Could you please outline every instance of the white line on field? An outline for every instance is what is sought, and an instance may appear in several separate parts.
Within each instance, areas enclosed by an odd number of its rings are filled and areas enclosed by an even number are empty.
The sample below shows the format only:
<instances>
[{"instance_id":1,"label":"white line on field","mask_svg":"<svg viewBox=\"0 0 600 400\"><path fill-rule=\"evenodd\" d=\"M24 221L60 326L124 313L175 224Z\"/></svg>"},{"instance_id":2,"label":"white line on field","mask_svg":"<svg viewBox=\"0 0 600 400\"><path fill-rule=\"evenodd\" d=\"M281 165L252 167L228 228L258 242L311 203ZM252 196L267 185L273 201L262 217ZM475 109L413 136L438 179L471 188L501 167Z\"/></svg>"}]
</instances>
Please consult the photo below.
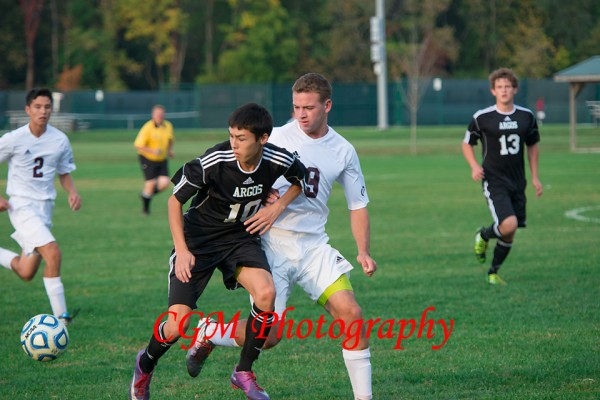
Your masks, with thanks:
<instances>
[{"instance_id":1,"label":"white line on field","mask_svg":"<svg viewBox=\"0 0 600 400\"><path fill-rule=\"evenodd\" d=\"M566 211L564 215L568 218L571 218L579 221L596 223L600 223L600 218L591 217L587 217L581 214L589 211L600 210L600 206L590 206L586 207L582 207Z\"/></svg>"}]
</instances>

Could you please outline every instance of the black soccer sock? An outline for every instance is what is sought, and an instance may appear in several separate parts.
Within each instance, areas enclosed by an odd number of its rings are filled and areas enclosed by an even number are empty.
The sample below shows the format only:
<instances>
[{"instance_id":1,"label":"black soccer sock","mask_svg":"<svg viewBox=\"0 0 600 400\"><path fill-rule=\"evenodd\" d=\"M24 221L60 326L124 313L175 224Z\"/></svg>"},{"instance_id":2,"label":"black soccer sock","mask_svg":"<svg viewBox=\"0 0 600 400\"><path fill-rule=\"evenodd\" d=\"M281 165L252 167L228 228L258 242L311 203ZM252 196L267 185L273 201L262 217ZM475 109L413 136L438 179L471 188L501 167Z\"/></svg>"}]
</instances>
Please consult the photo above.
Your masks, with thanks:
<instances>
[{"instance_id":1,"label":"black soccer sock","mask_svg":"<svg viewBox=\"0 0 600 400\"><path fill-rule=\"evenodd\" d=\"M491 223L493 224L488 227L484 228L480 233L481 237L485 240L488 241L492 238L498 239L502 239L502 236L498 228L495 223Z\"/></svg>"},{"instance_id":2,"label":"black soccer sock","mask_svg":"<svg viewBox=\"0 0 600 400\"><path fill-rule=\"evenodd\" d=\"M153 334L148 345L145 352L140 358L140 368L144 373L148 373L152 372L158 361L170 348L178 339L171 342L162 342L157 339ZM166 320L160 324L158 329L158 333L162 341L166 340L163 331Z\"/></svg>"},{"instance_id":3,"label":"black soccer sock","mask_svg":"<svg viewBox=\"0 0 600 400\"><path fill-rule=\"evenodd\" d=\"M148 214L150 210L150 204L152 197L152 195L147 195L146 193L142 192L141 195L140 194L143 204L143 209L144 213Z\"/></svg>"},{"instance_id":4,"label":"black soccer sock","mask_svg":"<svg viewBox=\"0 0 600 400\"><path fill-rule=\"evenodd\" d=\"M245 333L245 342L241 352L240 359L237 369L239 371L252 371L252 365L258 358L270 331L270 326L273 322L274 314L271 312L267 317L254 303L252 309L248 318ZM263 328L263 321L265 326Z\"/></svg>"},{"instance_id":5,"label":"black soccer sock","mask_svg":"<svg viewBox=\"0 0 600 400\"><path fill-rule=\"evenodd\" d=\"M512 247L512 242L505 242L501 240L498 240L494 250L494 254L492 262L492 265L488 271L488 274L496 274L507 257Z\"/></svg>"}]
</instances>

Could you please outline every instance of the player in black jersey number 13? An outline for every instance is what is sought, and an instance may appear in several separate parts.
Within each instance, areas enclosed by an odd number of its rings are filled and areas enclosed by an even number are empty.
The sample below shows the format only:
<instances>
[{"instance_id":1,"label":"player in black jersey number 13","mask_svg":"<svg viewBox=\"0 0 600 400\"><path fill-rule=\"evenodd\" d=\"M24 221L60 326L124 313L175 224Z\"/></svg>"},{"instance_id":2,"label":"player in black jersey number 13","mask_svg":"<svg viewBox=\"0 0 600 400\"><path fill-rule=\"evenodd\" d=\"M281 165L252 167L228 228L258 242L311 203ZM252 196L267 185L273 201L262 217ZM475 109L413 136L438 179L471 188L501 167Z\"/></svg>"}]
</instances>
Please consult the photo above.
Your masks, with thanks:
<instances>
[{"instance_id":1,"label":"player in black jersey number 13","mask_svg":"<svg viewBox=\"0 0 600 400\"><path fill-rule=\"evenodd\" d=\"M294 155L284 149L267 142L273 126L271 115L261 106L251 103L237 108L229 117L229 140L212 147L201 156L185 164L172 178L175 187L168 203L168 216L174 247L170 257L168 319L159 326L146 348L138 353L133 379L130 388L130 398L148 399L150 380L158 360L179 338L189 328L189 319L181 327L181 319L197 307L196 303L216 268L221 271L227 289L234 289L241 285L252 295L253 302L249 318L254 324L247 324L246 341L241 351L240 359L231 376L231 383L244 391L248 399L269 399L268 395L257 383L251 368L266 340L258 337L263 320L261 313L274 310L275 289L269 265L261 246L259 234L266 232L281 213L304 189L305 168ZM292 188L280 198L276 207L261 207L275 181L282 176L292 184ZM181 207L191 199L191 205L184 215Z\"/></svg>"},{"instance_id":2,"label":"player in black jersey number 13","mask_svg":"<svg viewBox=\"0 0 600 400\"><path fill-rule=\"evenodd\" d=\"M464 156L470 166L473 180L482 180L483 192L494 221L490 226L479 228L475 238L475 255L480 263L485 263L489 239L497 239L490 268L487 275L487 281L491 284L506 284L497 274L500 267L509 254L517 228L526 227L526 198L525 193L526 183L523 153L526 145L532 183L537 197L542 195L543 188L538 176L538 167L539 153L538 144L540 137L537 122L532 111L514 104L514 98L518 89L518 79L510 69L502 68L491 73L489 77L491 92L496 99L496 105L475 112L465 135L462 147ZM480 140L482 147L482 164L478 164L473 148Z\"/></svg>"}]
</instances>

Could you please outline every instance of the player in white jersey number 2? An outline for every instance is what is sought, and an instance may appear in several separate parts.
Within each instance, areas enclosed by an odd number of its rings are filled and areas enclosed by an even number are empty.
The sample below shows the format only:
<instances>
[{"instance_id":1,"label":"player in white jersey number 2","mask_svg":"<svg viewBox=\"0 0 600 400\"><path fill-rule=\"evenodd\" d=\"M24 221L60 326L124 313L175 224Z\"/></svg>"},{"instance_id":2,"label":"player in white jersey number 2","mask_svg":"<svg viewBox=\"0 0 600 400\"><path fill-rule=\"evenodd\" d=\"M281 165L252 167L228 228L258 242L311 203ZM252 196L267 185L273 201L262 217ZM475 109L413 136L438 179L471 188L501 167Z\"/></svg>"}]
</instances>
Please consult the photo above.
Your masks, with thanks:
<instances>
[{"instance_id":1,"label":"player in white jersey number 2","mask_svg":"<svg viewBox=\"0 0 600 400\"><path fill-rule=\"evenodd\" d=\"M339 252L328 244L329 238L325 231L325 226L329 212L327 204L335 180L342 185L350 212L351 227L358 251L357 260L367 276L372 276L378 267L370 255L370 221L367 209L368 197L358 157L352 145L327 124L327 116L332 107L331 86L325 78L315 73L309 73L299 78L292 87L294 120L279 128L274 129L269 141L296 154L306 167L307 173L305 195L295 199L280 216L271 229L263 237L263 248L271 265L276 291L275 310L281 318L294 284L298 284L334 318L343 320L347 326L354 321L363 319L362 311L356 299L347 275L353 267ZM187 355L188 372L193 376L197 376L208 356L215 346L240 346L244 344L245 321L240 321L233 333L233 323L223 328L213 321L200 319L198 339ZM363 329L357 345L352 348L344 348L342 352L353 389L355 399L372 399L372 393L369 342ZM264 348L273 347L282 339L276 335L278 329L273 328ZM281 179L273 186L283 195L290 184Z\"/></svg>"},{"instance_id":2,"label":"player in white jersey number 2","mask_svg":"<svg viewBox=\"0 0 600 400\"><path fill-rule=\"evenodd\" d=\"M25 110L31 119L29 123L0 137L0 162L8 161L8 175L6 193L10 196L8 200L0 195L0 212L7 211L15 231L11 236L22 248L21 255L0 247L0 265L13 270L22 280L29 281L33 279L43 259L45 263L44 274L44 285L54 314L68 324L74 315L68 314L63 285L60 275L61 253L57 243L50 230L52 226L52 213L56 196L54 181L55 175L59 174L59 181L68 194L68 202L71 209L76 212L81 206L81 200L70 174L75 168L71 146L67 136L62 132L48 124L52 110L52 92L47 89L33 89L27 94Z\"/></svg>"}]
</instances>

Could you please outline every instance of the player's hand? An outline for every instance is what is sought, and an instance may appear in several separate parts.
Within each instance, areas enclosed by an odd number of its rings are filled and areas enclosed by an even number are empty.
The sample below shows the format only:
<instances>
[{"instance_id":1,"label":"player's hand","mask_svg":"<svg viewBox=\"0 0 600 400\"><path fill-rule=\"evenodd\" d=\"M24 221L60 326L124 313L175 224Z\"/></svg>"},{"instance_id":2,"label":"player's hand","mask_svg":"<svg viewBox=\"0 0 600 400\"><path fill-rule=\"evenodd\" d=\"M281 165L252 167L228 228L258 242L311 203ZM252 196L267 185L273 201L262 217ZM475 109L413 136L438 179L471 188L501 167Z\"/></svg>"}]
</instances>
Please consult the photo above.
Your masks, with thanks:
<instances>
[{"instance_id":1,"label":"player's hand","mask_svg":"<svg viewBox=\"0 0 600 400\"><path fill-rule=\"evenodd\" d=\"M278 205L274 203L267 207L263 207L253 216L245 221L244 224L246 227L246 231L252 234L258 233L262 235L268 231L283 211L283 208Z\"/></svg>"},{"instance_id":2,"label":"player's hand","mask_svg":"<svg viewBox=\"0 0 600 400\"><path fill-rule=\"evenodd\" d=\"M6 211L11 208L10 205L10 203L6 199L1 196L0 197L0 212Z\"/></svg>"},{"instance_id":3,"label":"player's hand","mask_svg":"<svg viewBox=\"0 0 600 400\"><path fill-rule=\"evenodd\" d=\"M280 197L279 191L276 189L274 189L272 188L269 193L267 197L263 202L262 204L265 206L269 206L275 203Z\"/></svg>"},{"instance_id":4,"label":"player's hand","mask_svg":"<svg viewBox=\"0 0 600 400\"><path fill-rule=\"evenodd\" d=\"M533 179L532 178L532 183L535 188L536 196L536 197L540 197L543 193L543 186L539 179L537 178Z\"/></svg>"},{"instance_id":5,"label":"player's hand","mask_svg":"<svg viewBox=\"0 0 600 400\"><path fill-rule=\"evenodd\" d=\"M79 195L76 191L74 191L70 193L68 199L69 205L73 212L74 211L78 211L81 207L82 203L81 199Z\"/></svg>"},{"instance_id":6,"label":"player's hand","mask_svg":"<svg viewBox=\"0 0 600 400\"><path fill-rule=\"evenodd\" d=\"M180 281L184 283L188 283L192 275L191 272L195 264L195 258L193 254L187 250L181 251L176 251L175 267L175 272L176 276Z\"/></svg>"},{"instance_id":7,"label":"player's hand","mask_svg":"<svg viewBox=\"0 0 600 400\"><path fill-rule=\"evenodd\" d=\"M482 167L478 165L474 167L472 167L472 179L475 181L479 181L483 179L484 179L484 171Z\"/></svg>"},{"instance_id":8,"label":"player's hand","mask_svg":"<svg viewBox=\"0 0 600 400\"><path fill-rule=\"evenodd\" d=\"M357 260L363 269L364 273L368 276L370 277L375 273L377 269L377 265L375 261L367 254L360 254L357 256Z\"/></svg>"}]
</instances>

